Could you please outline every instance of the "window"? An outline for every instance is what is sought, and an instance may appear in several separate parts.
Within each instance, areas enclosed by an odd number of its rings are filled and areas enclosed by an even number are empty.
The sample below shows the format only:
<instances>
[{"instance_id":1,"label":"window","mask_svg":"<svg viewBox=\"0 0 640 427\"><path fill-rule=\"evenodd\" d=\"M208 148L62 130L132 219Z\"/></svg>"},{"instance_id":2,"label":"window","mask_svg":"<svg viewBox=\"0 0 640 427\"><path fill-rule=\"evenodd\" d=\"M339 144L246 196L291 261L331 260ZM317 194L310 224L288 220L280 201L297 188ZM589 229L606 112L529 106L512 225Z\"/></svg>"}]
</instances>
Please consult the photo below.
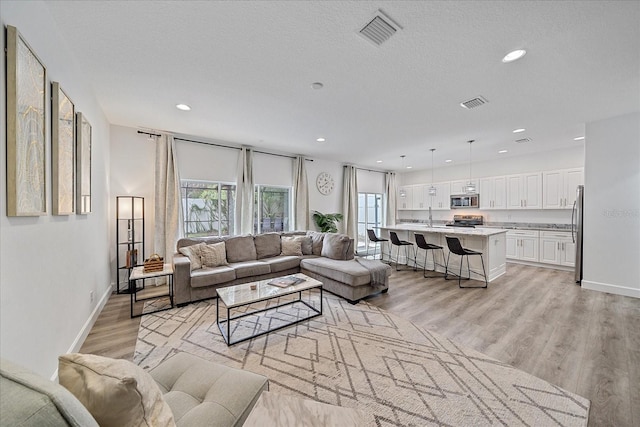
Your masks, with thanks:
<instances>
[{"instance_id":1,"label":"window","mask_svg":"<svg viewBox=\"0 0 640 427\"><path fill-rule=\"evenodd\" d=\"M380 234L380 228L383 224L383 194L373 193L358 193L358 239L357 250L358 254L368 253L370 248L374 247L375 243L371 243L368 238L367 229L373 229L378 237Z\"/></svg>"},{"instance_id":2,"label":"window","mask_svg":"<svg viewBox=\"0 0 640 427\"><path fill-rule=\"evenodd\" d=\"M233 234L234 222L235 184L230 184L215 182L191 181L183 180L181 188L184 220L184 237L205 236L221 236Z\"/></svg>"},{"instance_id":3,"label":"window","mask_svg":"<svg viewBox=\"0 0 640 427\"><path fill-rule=\"evenodd\" d=\"M257 185L255 193L255 212L254 233L261 233L278 231L288 231L290 222L291 210L291 188L287 187L265 186Z\"/></svg>"}]
</instances>

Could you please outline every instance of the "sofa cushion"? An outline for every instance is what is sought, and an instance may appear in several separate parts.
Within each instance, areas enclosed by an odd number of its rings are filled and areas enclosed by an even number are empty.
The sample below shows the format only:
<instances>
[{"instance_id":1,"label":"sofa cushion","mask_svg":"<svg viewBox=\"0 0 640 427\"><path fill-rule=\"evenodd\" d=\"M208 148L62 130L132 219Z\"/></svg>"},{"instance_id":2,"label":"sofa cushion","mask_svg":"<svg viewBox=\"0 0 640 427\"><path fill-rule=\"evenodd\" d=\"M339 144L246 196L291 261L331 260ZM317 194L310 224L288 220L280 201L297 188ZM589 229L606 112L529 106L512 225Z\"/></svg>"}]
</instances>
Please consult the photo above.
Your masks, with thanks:
<instances>
[{"instance_id":1,"label":"sofa cushion","mask_svg":"<svg viewBox=\"0 0 640 427\"><path fill-rule=\"evenodd\" d=\"M203 243L183 247L179 249L179 252L188 257L190 261L190 269L193 271L202 268L201 251L205 244Z\"/></svg>"},{"instance_id":2,"label":"sofa cushion","mask_svg":"<svg viewBox=\"0 0 640 427\"><path fill-rule=\"evenodd\" d=\"M220 243L207 244L201 247L200 251L201 255L202 265L206 267L216 267L220 266L227 265L225 242L218 242Z\"/></svg>"},{"instance_id":3,"label":"sofa cushion","mask_svg":"<svg viewBox=\"0 0 640 427\"><path fill-rule=\"evenodd\" d=\"M236 278L241 278L266 274L270 273L270 268L269 264L262 261L247 261L236 263L230 263L229 266L235 270Z\"/></svg>"},{"instance_id":4,"label":"sofa cushion","mask_svg":"<svg viewBox=\"0 0 640 427\"><path fill-rule=\"evenodd\" d=\"M298 268L300 264L300 257L296 256L287 256L283 255L283 256L274 257L262 260L262 261L270 266L270 272L274 273L291 269Z\"/></svg>"},{"instance_id":5,"label":"sofa cushion","mask_svg":"<svg viewBox=\"0 0 640 427\"><path fill-rule=\"evenodd\" d=\"M85 407L64 387L54 382L50 381L27 369L4 359L0 359L0 425L7 426L61 426L84 427L99 427L97 423Z\"/></svg>"},{"instance_id":6,"label":"sofa cushion","mask_svg":"<svg viewBox=\"0 0 640 427\"><path fill-rule=\"evenodd\" d=\"M264 376L214 363L186 353L178 353L151 370L150 374L158 384L179 425L192 426L241 426L254 406L261 393L268 389L268 379Z\"/></svg>"},{"instance_id":7,"label":"sofa cushion","mask_svg":"<svg viewBox=\"0 0 640 427\"><path fill-rule=\"evenodd\" d=\"M191 273L191 287L198 288L227 283L236 279L236 270L227 265L212 268L206 267Z\"/></svg>"},{"instance_id":8,"label":"sofa cushion","mask_svg":"<svg viewBox=\"0 0 640 427\"><path fill-rule=\"evenodd\" d=\"M226 248L227 262L232 263L246 261L256 260L257 258L256 248L254 242L254 237L250 235L246 236L239 236L230 238L225 241Z\"/></svg>"},{"instance_id":9,"label":"sofa cushion","mask_svg":"<svg viewBox=\"0 0 640 427\"><path fill-rule=\"evenodd\" d=\"M347 235L334 233L326 233L323 240L321 256L329 258L336 260L346 260L346 257L349 246L349 238Z\"/></svg>"},{"instance_id":10,"label":"sofa cushion","mask_svg":"<svg viewBox=\"0 0 640 427\"><path fill-rule=\"evenodd\" d=\"M170 408L164 400L160 389L151 376L140 367L126 360L109 358L95 355L74 353L59 356L59 382L80 400L102 427L115 426L175 426L174 419Z\"/></svg>"},{"instance_id":11,"label":"sofa cushion","mask_svg":"<svg viewBox=\"0 0 640 427\"><path fill-rule=\"evenodd\" d=\"M297 237L284 237L283 235L281 242L282 251L280 255L295 256L303 256L302 247L302 240Z\"/></svg>"},{"instance_id":12,"label":"sofa cushion","mask_svg":"<svg viewBox=\"0 0 640 427\"><path fill-rule=\"evenodd\" d=\"M257 255L257 259L261 259L280 255L281 251L281 239L279 233L266 233L254 236L254 242Z\"/></svg>"},{"instance_id":13,"label":"sofa cushion","mask_svg":"<svg viewBox=\"0 0 640 427\"><path fill-rule=\"evenodd\" d=\"M315 257L313 258L306 258L301 260L300 264L302 268L317 274L321 275L339 282L354 286L360 286L370 284L370 272L355 260L335 260L324 257Z\"/></svg>"},{"instance_id":14,"label":"sofa cushion","mask_svg":"<svg viewBox=\"0 0 640 427\"><path fill-rule=\"evenodd\" d=\"M314 231L308 231L307 234L311 237L312 241L312 254L320 256L322 254L323 240L325 233L318 232Z\"/></svg>"},{"instance_id":15,"label":"sofa cushion","mask_svg":"<svg viewBox=\"0 0 640 427\"><path fill-rule=\"evenodd\" d=\"M179 239L176 245L178 252L180 248L197 244L202 243L207 244L211 244L218 243L227 239L228 239L228 236L206 236L204 237L197 237L183 238Z\"/></svg>"}]
</instances>

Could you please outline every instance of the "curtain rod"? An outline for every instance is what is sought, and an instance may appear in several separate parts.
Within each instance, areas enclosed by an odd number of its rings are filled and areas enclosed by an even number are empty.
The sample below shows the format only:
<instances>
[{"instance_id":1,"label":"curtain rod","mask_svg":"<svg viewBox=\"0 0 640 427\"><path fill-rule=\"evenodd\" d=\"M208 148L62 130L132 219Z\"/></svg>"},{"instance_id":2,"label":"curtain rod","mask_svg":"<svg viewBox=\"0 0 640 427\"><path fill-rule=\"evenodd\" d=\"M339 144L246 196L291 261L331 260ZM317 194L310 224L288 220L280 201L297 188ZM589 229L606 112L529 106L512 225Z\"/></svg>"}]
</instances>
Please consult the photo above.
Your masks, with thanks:
<instances>
[{"instance_id":1,"label":"curtain rod","mask_svg":"<svg viewBox=\"0 0 640 427\"><path fill-rule=\"evenodd\" d=\"M378 173L385 174L388 172L386 171L374 170L362 168L356 167L357 170L359 170L372 172L376 172Z\"/></svg>"},{"instance_id":2,"label":"curtain rod","mask_svg":"<svg viewBox=\"0 0 640 427\"><path fill-rule=\"evenodd\" d=\"M200 144L214 146L231 149L241 150L240 147L231 146L222 144L206 142L177 137L174 137L174 140L178 140L188 142ZM269 155L293 159L297 158L294 156L286 155L267 152L255 150L252 150L256 153L264 154ZM161 135L143 131L138 130L138 134L147 134L147 135L160 137ZM307 161L313 162L313 159L304 159Z\"/></svg>"}]
</instances>

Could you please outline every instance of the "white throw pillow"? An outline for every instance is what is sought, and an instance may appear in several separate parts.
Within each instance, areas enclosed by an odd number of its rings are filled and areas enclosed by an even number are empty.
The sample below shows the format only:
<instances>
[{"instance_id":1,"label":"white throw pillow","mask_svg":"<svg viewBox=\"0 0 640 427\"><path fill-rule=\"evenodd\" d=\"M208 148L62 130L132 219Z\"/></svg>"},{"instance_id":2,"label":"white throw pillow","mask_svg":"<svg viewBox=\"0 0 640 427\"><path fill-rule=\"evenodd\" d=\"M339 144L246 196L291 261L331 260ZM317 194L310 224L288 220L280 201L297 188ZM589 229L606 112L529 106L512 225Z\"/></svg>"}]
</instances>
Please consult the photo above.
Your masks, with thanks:
<instances>
[{"instance_id":1,"label":"white throw pillow","mask_svg":"<svg viewBox=\"0 0 640 427\"><path fill-rule=\"evenodd\" d=\"M190 269L193 270L202 268L201 250L207 244L203 243L199 243L197 244L183 247L179 249L179 252L188 257L190 261Z\"/></svg>"},{"instance_id":2,"label":"white throw pillow","mask_svg":"<svg viewBox=\"0 0 640 427\"><path fill-rule=\"evenodd\" d=\"M218 242L220 243L211 244L203 246L200 251L201 255L202 265L206 267L215 267L224 265L228 265L226 257L226 251L224 242Z\"/></svg>"},{"instance_id":3,"label":"white throw pillow","mask_svg":"<svg viewBox=\"0 0 640 427\"><path fill-rule=\"evenodd\" d=\"M101 427L141 426L148 427L175 427L175 422L170 408L163 398L161 390L151 376L140 367L126 360L109 358L95 355L74 353L59 356L59 383L70 391L88 410Z\"/></svg>"},{"instance_id":4,"label":"white throw pillow","mask_svg":"<svg viewBox=\"0 0 640 427\"><path fill-rule=\"evenodd\" d=\"M284 235L281 239L281 246L282 250L281 255L298 256L303 256L302 249L302 240L295 237L284 237Z\"/></svg>"}]
</instances>

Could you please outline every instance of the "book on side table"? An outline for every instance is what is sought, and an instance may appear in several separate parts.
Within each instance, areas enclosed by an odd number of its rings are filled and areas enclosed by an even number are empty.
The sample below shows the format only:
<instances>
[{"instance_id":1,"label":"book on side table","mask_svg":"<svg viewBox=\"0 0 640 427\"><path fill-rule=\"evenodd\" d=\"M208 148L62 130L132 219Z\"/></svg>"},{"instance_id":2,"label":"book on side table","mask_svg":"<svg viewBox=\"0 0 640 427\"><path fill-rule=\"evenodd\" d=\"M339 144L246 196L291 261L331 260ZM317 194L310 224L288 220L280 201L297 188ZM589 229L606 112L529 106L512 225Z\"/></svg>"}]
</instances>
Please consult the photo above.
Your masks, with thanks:
<instances>
[{"instance_id":1,"label":"book on side table","mask_svg":"<svg viewBox=\"0 0 640 427\"><path fill-rule=\"evenodd\" d=\"M286 277L277 278L272 280L268 282L268 284L279 287L284 288L303 282L305 279L294 276L284 276Z\"/></svg>"}]
</instances>

